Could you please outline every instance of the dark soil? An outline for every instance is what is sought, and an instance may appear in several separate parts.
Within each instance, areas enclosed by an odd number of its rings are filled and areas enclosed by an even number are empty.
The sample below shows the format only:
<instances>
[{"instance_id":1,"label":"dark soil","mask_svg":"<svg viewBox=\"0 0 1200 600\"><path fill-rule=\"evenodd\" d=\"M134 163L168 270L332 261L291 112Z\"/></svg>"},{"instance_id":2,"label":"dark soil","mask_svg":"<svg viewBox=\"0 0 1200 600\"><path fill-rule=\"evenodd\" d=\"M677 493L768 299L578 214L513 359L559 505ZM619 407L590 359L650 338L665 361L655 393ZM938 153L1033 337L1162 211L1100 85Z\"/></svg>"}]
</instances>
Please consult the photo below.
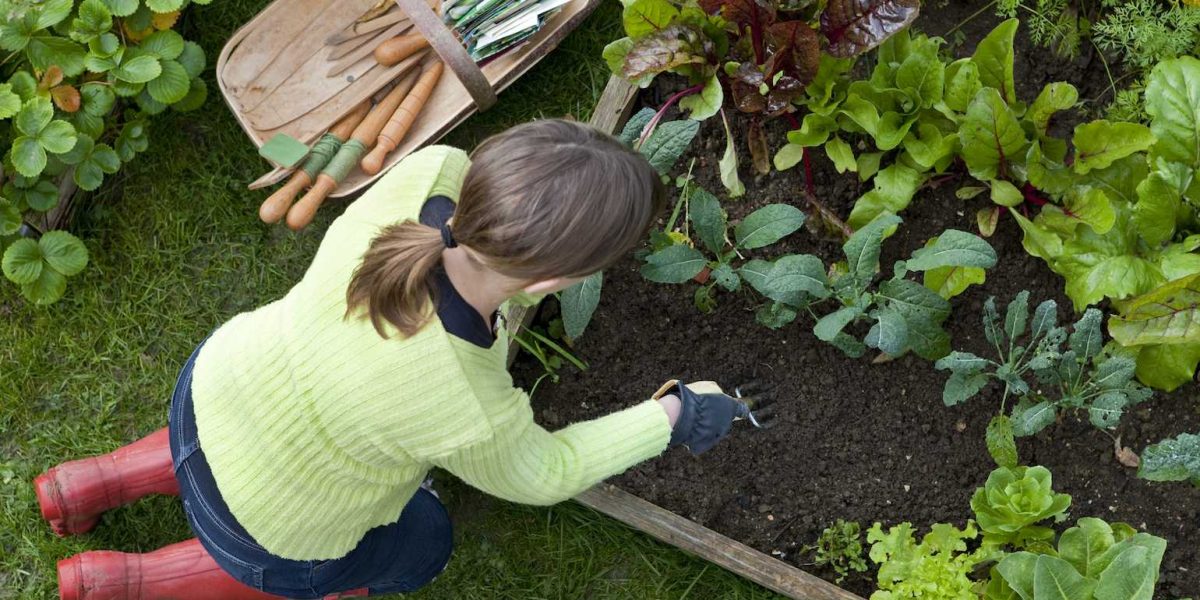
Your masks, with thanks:
<instances>
[{"instance_id":1,"label":"dark soil","mask_svg":"<svg viewBox=\"0 0 1200 600\"><path fill-rule=\"evenodd\" d=\"M832 579L832 572L809 566L811 555L800 550L837 518L888 524L909 521L923 528L938 521L961 524L972 516L968 499L994 466L983 443L985 426L998 407L1001 389L994 387L965 405L947 409L940 399L946 375L914 355L875 365L869 356L854 360L814 338L808 318L774 332L755 323L756 299L748 294L719 293L716 312L703 316L691 303L696 285L657 285L643 280L632 257L606 272L602 302L587 332L574 348L591 366L587 373L565 372L559 385L540 385L534 403L539 420L550 429L607 413L645 398L667 378L716 380L729 387L753 375L773 381L783 414L774 430L756 431L740 423L732 437L700 458L678 449L618 476L613 483L650 501L749 545ZM1114 440L1078 416L1069 415L1036 437L1017 440L1023 463L1044 465L1053 472L1056 490L1073 495L1071 518L1094 516L1127 523L1169 540L1157 597L1178 598L1200 594L1200 487L1142 481L1114 459ZM1017 224L1005 216L991 241L1001 258L984 283L953 300L954 312L947 326L956 349L988 354L980 323L983 301L993 294L1004 304L1020 290L1030 289L1034 301L1057 299L1064 320L1071 317L1060 278L1022 249ZM955 180L939 189L924 189L904 213L905 225L886 243L883 264L888 266L946 228L974 231L974 214L987 200L964 202L954 198ZM1071 64L1019 37L1016 68L1020 97L1030 102L1045 82L1064 80L1077 85L1081 98L1102 100L1109 83L1100 59L1087 51ZM1163 438L1200 430L1200 405L1195 384L1171 394L1160 394L1124 420L1116 432L1135 452ZM744 151L740 163L748 192L744 199L724 203L733 220L768 202L790 202L803 207L803 168L754 178ZM823 156L816 157L815 186L820 200L844 218L864 188L853 174L838 175ZM725 145L719 119L709 119L680 170L696 157L694 172L707 190L721 192L715 165ZM752 255L770 258L793 252L811 252L829 261L840 257L839 242L803 232ZM983 3L953 1L942 7L927 6L915 26L934 35L945 32L981 7ZM965 56L998 21L986 12L963 27L966 42L954 52ZM513 370L518 381L529 385L542 373L537 363L524 357ZM871 576L853 576L841 585L865 596L874 588ZM773 149L784 142L785 123L775 122L767 126ZM640 101L656 107L671 89L650 89ZM742 135L748 123L739 118L733 123ZM1069 133L1070 116L1057 128Z\"/></svg>"}]
</instances>

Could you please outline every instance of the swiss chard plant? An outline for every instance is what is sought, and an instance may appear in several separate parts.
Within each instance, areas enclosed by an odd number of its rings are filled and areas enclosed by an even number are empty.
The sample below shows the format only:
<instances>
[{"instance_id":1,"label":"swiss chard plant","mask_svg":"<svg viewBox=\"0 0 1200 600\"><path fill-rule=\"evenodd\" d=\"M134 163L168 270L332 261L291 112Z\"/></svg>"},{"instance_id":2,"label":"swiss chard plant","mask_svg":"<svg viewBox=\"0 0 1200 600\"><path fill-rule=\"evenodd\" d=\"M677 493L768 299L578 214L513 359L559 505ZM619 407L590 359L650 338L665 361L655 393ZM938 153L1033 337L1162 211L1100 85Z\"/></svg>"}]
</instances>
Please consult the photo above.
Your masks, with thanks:
<instances>
[{"instance_id":1,"label":"swiss chard plant","mask_svg":"<svg viewBox=\"0 0 1200 600\"><path fill-rule=\"evenodd\" d=\"M70 179L80 190L91 191L147 147L147 118L170 107L180 111L194 109L204 101L207 91L201 76L206 57L198 44L184 40L172 27L188 3L207 4L207 0L0 0L0 48L7 54L0 66L0 144L7 149L0 170L0 240L5 274L31 303L50 304L63 296L67 278L83 270L88 258L81 241L64 232L42 232L28 225L36 215L52 210L59 200L59 180Z\"/></svg>"},{"instance_id":2,"label":"swiss chard plant","mask_svg":"<svg viewBox=\"0 0 1200 600\"><path fill-rule=\"evenodd\" d=\"M1078 202L1044 206L1033 219L1013 211L1024 232L1024 246L1029 253L1039 257L1066 280L1065 290L1077 309L1108 299L1122 315L1112 321L1113 335L1137 361L1137 377L1145 384L1169 390L1192 380L1200 354L1200 331L1192 331L1183 318L1168 329L1161 302L1171 307L1167 312L1180 318L1194 309L1180 300L1194 293L1200 266L1199 178L1200 151L1195 142L1200 136L1200 59L1185 57L1160 63L1150 74L1146 92L1146 108L1151 118L1149 128L1138 124L1097 122L1075 128L1073 163L1071 169L1052 169L1030 179L1040 189L1066 189Z\"/></svg>"},{"instance_id":3,"label":"swiss chard plant","mask_svg":"<svg viewBox=\"0 0 1200 600\"><path fill-rule=\"evenodd\" d=\"M690 86L672 98L663 109L677 100L693 119L703 120L719 113L727 97L738 111L756 116L750 123L748 144L756 170L764 174L771 166L762 119L790 113L816 74L823 49L834 56L853 56L869 50L909 24L918 15L918 0L844 0L785 2L773 0L625 0L622 22L627 36L607 45L603 55L613 72L644 88L661 73L672 73L684 77ZM723 179L732 195L739 195L733 139L726 125L729 158L722 162Z\"/></svg>"},{"instance_id":4,"label":"swiss chard plant","mask_svg":"<svg viewBox=\"0 0 1200 600\"><path fill-rule=\"evenodd\" d=\"M980 394L991 380L999 382L1004 387L997 413L987 427L987 447L997 465L1014 468L1019 462L1014 437L1033 435L1053 423L1062 410L1085 411L1092 425L1105 430L1114 428L1129 408L1149 398L1152 392L1133 380L1135 364L1129 357L1103 355L1102 316L1098 309L1088 309L1071 330L1058 325L1057 304L1051 300L1040 303L1030 316L1029 292L1021 292L1008 306L1002 320L993 297L985 301L983 322L984 336L995 351L996 359L984 358L970 353L954 351L937 361L936 368L951 372L943 391L943 402L948 406L960 404Z\"/></svg>"}]
</instances>

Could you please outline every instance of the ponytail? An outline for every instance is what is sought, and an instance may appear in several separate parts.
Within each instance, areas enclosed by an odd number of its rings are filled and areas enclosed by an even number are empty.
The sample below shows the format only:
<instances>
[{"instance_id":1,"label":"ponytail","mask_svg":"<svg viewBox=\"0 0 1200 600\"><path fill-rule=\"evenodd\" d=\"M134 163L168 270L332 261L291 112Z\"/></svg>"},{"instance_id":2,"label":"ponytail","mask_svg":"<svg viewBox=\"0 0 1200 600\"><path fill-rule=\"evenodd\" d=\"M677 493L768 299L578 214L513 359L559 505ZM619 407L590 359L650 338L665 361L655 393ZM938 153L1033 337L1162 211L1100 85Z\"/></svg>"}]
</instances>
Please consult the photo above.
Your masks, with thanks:
<instances>
[{"instance_id":1,"label":"ponytail","mask_svg":"<svg viewBox=\"0 0 1200 600\"><path fill-rule=\"evenodd\" d=\"M440 263L445 244L440 231L410 220L386 228L372 243L352 278L347 291L347 318L360 311L365 311L375 329L382 337L386 338L385 323L390 323L406 337L414 335L431 319L430 303L436 293L435 270Z\"/></svg>"}]
</instances>

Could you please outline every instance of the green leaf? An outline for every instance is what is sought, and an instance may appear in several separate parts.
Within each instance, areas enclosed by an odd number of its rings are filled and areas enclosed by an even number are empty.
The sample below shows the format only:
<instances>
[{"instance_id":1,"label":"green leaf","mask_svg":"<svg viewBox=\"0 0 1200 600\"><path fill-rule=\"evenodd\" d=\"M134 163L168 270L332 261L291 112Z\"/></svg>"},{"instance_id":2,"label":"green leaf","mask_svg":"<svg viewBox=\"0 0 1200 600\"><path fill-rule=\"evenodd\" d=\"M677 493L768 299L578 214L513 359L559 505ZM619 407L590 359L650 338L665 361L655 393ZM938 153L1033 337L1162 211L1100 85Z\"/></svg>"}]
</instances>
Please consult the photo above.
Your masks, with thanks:
<instances>
[{"instance_id":1,"label":"green leaf","mask_svg":"<svg viewBox=\"0 0 1200 600\"><path fill-rule=\"evenodd\" d=\"M889 305L871 312L871 317L876 321L869 330L864 342L869 347L876 348L888 355L898 356L904 353L908 348L908 337L907 324L902 314Z\"/></svg>"},{"instance_id":2,"label":"green leaf","mask_svg":"<svg viewBox=\"0 0 1200 600\"><path fill-rule=\"evenodd\" d=\"M1145 95L1145 108L1151 119L1150 129L1158 140L1153 151L1156 155L1196 167L1200 166L1200 61L1193 57L1187 56L1161 62L1154 68L1148 80Z\"/></svg>"},{"instance_id":3,"label":"green leaf","mask_svg":"<svg viewBox=\"0 0 1200 600\"><path fill-rule=\"evenodd\" d=\"M168 29L154 32L140 42L139 47L143 51L156 56L165 61L172 61L178 58L183 53L185 45L182 36L173 30Z\"/></svg>"},{"instance_id":4,"label":"green leaf","mask_svg":"<svg viewBox=\"0 0 1200 600\"><path fill-rule=\"evenodd\" d=\"M806 147L795 144L789 142L778 151L773 159L773 163L777 171L782 171L790 169L803 160Z\"/></svg>"},{"instance_id":5,"label":"green leaf","mask_svg":"<svg viewBox=\"0 0 1200 600\"><path fill-rule=\"evenodd\" d=\"M1127 303L1122 313L1109 319L1109 332L1118 343L1127 346L1154 344L1187 344L1200 342L1200 273L1167 283L1146 294L1137 297Z\"/></svg>"},{"instance_id":6,"label":"green leaf","mask_svg":"<svg viewBox=\"0 0 1200 600\"><path fill-rule=\"evenodd\" d=\"M833 117L816 113L808 113L804 118L799 129L791 131L787 134L789 144L801 147L815 147L826 143L831 134L839 130L837 122Z\"/></svg>"},{"instance_id":7,"label":"green leaf","mask_svg":"<svg viewBox=\"0 0 1200 600\"><path fill-rule=\"evenodd\" d=\"M1080 573L1088 578L1097 579L1101 572L1099 561L1105 552L1116 543L1112 528L1109 524L1099 518L1083 517L1078 521L1076 526L1068 529L1062 533L1058 545L1059 556L1068 562Z\"/></svg>"},{"instance_id":8,"label":"green leaf","mask_svg":"<svg viewBox=\"0 0 1200 600\"><path fill-rule=\"evenodd\" d=\"M805 214L799 209L794 206L786 204L770 204L755 211L742 220L735 228L735 236L738 248L751 249L763 247L775 243L801 228L806 220Z\"/></svg>"},{"instance_id":9,"label":"green leaf","mask_svg":"<svg viewBox=\"0 0 1200 600\"><path fill-rule=\"evenodd\" d=\"M795 320L797 313L794 309L780 302L775 302L761 307L756 311L756 321L761 324L771 329L778 329L789 324Z\"/></svg>"},{"instance_id":10,"label":"green leaf","mask_svg":"<svg viewBox=\"0 0 1200 600\"><path fill-rule=\"evenodd\" d=\"M181 100L185 97L190 89L190 78L182 65L172 60L162 60L161 65L162 71L160 76L147 83L146 89L153 99L164 104L172 104Z\"/></svg>"},{"instance_id":11,"label":"green leaf","mask_svg":"<svg viewBox=\"0 0 1200 600\"><path fill-rule=\"evenodd\" d=\"M204 80L199 78L193 78L191 81L189 91L185 98L172 105L171 108L180 112L186 112L195 110L201 107L204 103L207 97L207 87Z\"/></svg>"},{"instance_id":12,"label":"green leaf","mask_svg":"<svg viewBox=\"0 0 1200 600\"><path fill-rule=\"evenodd\" d=\"M1083 577L1066 561L1060 558L1043 554L1035 554L1020 552L1004 557L998 565L998 570L1013 589L1019 593L1023 600L1091 600L1097 584L1095 580Z\"/></svg>"},{"instance_id":13,"label":"green leaf","mask_svg":"<svg viewBox=\"0 0 1200 600\"><path fill-rule=\"evenodd\" d=\"M1002 101L1007 104L1017 102L1014 83L1014 51L1013 44L1018 25L1018 19L1009 19L999 25L980 42L971 60L979 68L979 77L982 85L997 90Z\"/></svg>"},{"instance_id":14,"label":"green leaf","mask_svg":"<svg viewBox=\"0 0 1200 600\"><path fill-rule=\"evenodd\" d=\"M1193 381L1197 366L1200 362L1200 344L1170 344L1166 345L1136 346L1131 349L1137 352L1137 376L1139 381L1148 386L1166 391L1170 391Z\"/></svg>"},{"instance_id":15,"label":"green leaf","mask_svg":"<svg viewBox=\"0 0 1200 600\"><path fill-rule=\"evenodd\" d=\"M825 145L825 150L827 155L831 160L838 173L853 172L857 170L857 164L852 150L849 145L838 137L832 137Z\"/></svg>"},{"instance_id":16,"label":"green leaf","mask_svg":"<svg viewBox=\"0 0 1200 600\"><path fill-rule=\"evenodd\" d=\"M990 361L970 353L955 351L935 362L935 368L939 370L949 370L954 373L971 374L977 373L985 369L991 364Z\"/></svg>"},{"instance_id":17,"label":"green leaf","mask_svg":"<svg viewBox=\"0 0 1200 600\"><path fill-rule=\"evenodd\" d=\"M1153 600L1155 585L1158 579L1161 559L1166 547L1165 541L1160 538L1153 538L1159 542L1154 549L1138 545L1132 545L1118 555L1101 574L1095 590L1095 600Z\"/></svg>"},{"instance_id":18,"label":"green leaf","mask_svg":"<svg viewBox=\"0 0 1200 600\"><path fill-rule=\"evenodd\" d=\"M1012 418L1012 426L1014 435L1021 437L1032 435L1037 433L1055 421L1056 415L1056 406L1052 402L1044 400L1036 403L1028 403L1023 400L1013 409Z\"/></svg>"},{"instance_id":19,"label":"green leaf","mask_svg":"<svg viewBox=\"0 0 1200 600\"><path fill-rule=\"evenodd\" d=\"M1141 453L1138 477L1152 481L1190 481L1196 485L1200 485L1200 435L1184 433L1175 438L1168 439L1145 448Z\"/></svg>"},{"instance_id":20,"label":"green leaf","mask_svg":"<svg viewBox=\"0 0 1200 600\"><path fill-rule=\"evenodd\" d=\"M1107 194L1100 188L1087 188L1086 191L1073 190L1064 197L1065 213L1089 226L1098 234L1107 234L1112 228L1116 219L1116 215Z\"/></svg>"},{"instance_id":21,"label":"green leaf","mask_svg":"<svg viewBox=\"0 0 1200 600\"><path fill-rule=\"evenodd\" d=\"M36 29L46 29L58 24L66 19L70 14L74 4L74 0L43 0L37 8L37 12Z\"/></svg>"},{"instance_id":22,"label":"green leaf","mask_svg":"<svg viewBox=\"0 0 1200 600\"><path fill-rule=\"evenodd\" d=\"M1076 154L1073 169L1080 174L1085 174L1092 170L1106 168L1117 160L1148 149L1155 144L1155 138L1148 127L1135 123L1111 123L1105 119L1079 125L1075 128L1073 140Z\"/></svg>"},{"instance_id":23,"label":"green leaf","mask_svg":"<svg viewBox=\"0 0 1200 600\"><path fill-rule=\"evenodd\" d=\"M741 280L736 271L727 263L719 263L716 267L712 269L711 276L721 287L728 291L736 291L740 288Z\"/></svg>"},{"instance_id":24,"label":"green leaf","mask_svg":"<svg viewBox=\"0 0 1200 600\"><path fill-rule=\"evenodd\" d=\"M668 0L636 0L624 8L622 21L626 34L632 38L636 38L650 34L665 28L679 15L679 11Z\"/></svg>"},{"instance_id":25,"label":"green leaf","mask_svg":"<svg viewBox=\"0 0 1200 600\"><path fill-rule=\"evenodd\" d=\"M42 179L28 188L18 188L11 182L4 187L4 192L10 200L14 202L18 208L27 207L37 211L46 212L56 205L58 200L58 189L52 182Z\"/></svg>"},{"instance_id":26,"label":"green leaf","mask_svg":"<svg viewBox=\"0 0 1200 600\"><path fill-rule=\"evenodd\" d=\"M942 101L945 78L945 66L937 56L935 51L928 53L914 53L905 58L896 71L896 85L901 89L909 92L921 101L919 106L923 108L930 108L936 103Z\"/></svg>"},{"instance_id":27,"label":"green leaf","mask_svg":"<svg viewBox=\"0 0 1200 600\"><path fill-rule=\"evenodd\" d=\"M819 299L828 297L831 293L825 271L824 265L820 259L812 255L787 255L775 261L765 283L765 295L777 301L793 304L800 304L795 299L803 293Z\"/></svg>"},{"instance_id":28,"label":"green leaf","mask_svg":"<svg viewBox=\"0 0 1200 600\"><path fill-rule=\"evenodd\" d=\"M689 111L689 118L696 120L705 120L717 114L721 109L723 102L723 96L722 85L715 74L705 84L700 93L687 96L679 101L679 108Z\"/></svg>"},{"instance_id":29,"label":"green leaf","mask_svg":"<svg viewBox=\"0 0 1200 600\"><path fill-rule=\"evenodd\" d=\"M745 263L742 267L738 269L738 274L756 290L766 296L769 290L769 279L771 271L773 268L773 263L759 259L754 259Z\"/></svg>"},{"instance_id":30,"label":"green leaf","mask_svg":"<svg viewBox=\"0 0 1200 600\"><path fill-rule=\"evenodd\" d=\"M113 15L122 17L131 15L136 11L139 5L139 0L103 0L111 10Z\"/></svg>"},{"instance_id":31,"label":"green leaf","mask_svg":"<svg viewBox=\"0 0 1200 600\"><path fill-rule=\"evenodd\" d=\"M18 131L28 136L36 136L53 120L54 108L49 98L40 97L26 102L16 115L14 121L14 125Z\"/></svg>"},{"instance_id":32,"label":"green leaf","mask_svg":"<svg viewBox=\"0 0 1200 600\"><path fill-rule=\"evenodd\" d=\"M946 73L947 78L944 99L947 106L957 112L965 112L971 101L982 87L978 65L970 59L960 59L949 66Z\"/></svg>"},{"instance_id":33,"label":"green leaf","mask_svg":"<svg viewBox=\"0 0 1200 600\"><path fill-rule=\"evenodd\" d=\"M67 38L44 35L40 35L32 37L26 50L30 62L37 70L45 70L54 65L59 66L66 77L73 77L80 74L84 71L84 62L87 52L83 46Z\"/></svg>"},{"instance_id":34,"label":"green leaf","mask_svg":"<svg viewBox=\"0 0 1200 600\"><path fill-rule=\"evenodd\" d=\"M13 92L11 84L0 84L0 120L11 118L21 110L22 106L22 101L19 95Z\"/></svg>"},{"instance_id":35,"label":"green leaf","mask_svg":"<svg viewBox=\"0 0 1200 600\"><path fill-rule=\"evenodd\" d=\"M113 23L111 11L102 0L83 0L79 5L77 18L72 21L70 36L75 40L82 43L87 43L112 29Z\"/></svg>"},{"instance_id":36,"label":"green leaf","mask_svg":"<svg viewBox=\"0 0 1200 600\"><path fill-rule=\"evenodd\" d=\"M10 245L4 253L3 258L0 262L5 276L11 281L19 285L29 284L36 281L40 276L44 266L42 251L37 242L27 238L23 238Z\"/></svg>"},{"instance_id":37,"label":"green leaf","mask_svg":"<svg viewBox=\"0 0 1200 600\"><path fill-rule=\"evenodd\" d=\"M1174 162L1161 165L1138 184L1137 189L1138 200L1133 209L1133 219L1140 235L1151 245L1158 245L1170 240L1175 234L1178 217L1183 204L1182 191L1177 184L1179 175L1190 181L1193 171L1188 167Z\"/></svg>"},{"instance_id":38,"label":"green leaf","mask_svg":"<svg viewBox=\"0 0 1200 600\"><path fill-rule=\"evenodd\" d=\"M954 406L960 404L973 397L987 384L989 377L987 373L956 373L951 374L947 381L943 391L943 401L946 406Z\"/></svg>"},{"instance_id":39,"label":"green leaf","mask_svg":"<svg viewBox=\"0 0 1200 600\"><path fill-rule=\"evenodd\" d=\"M997 253L986 241L972 234L952 229L948 229L932 240L932 245L916 250L906 264L910 270L925 271L942 267L966 267L991 268L997 263Z\"/></svg>"},{"instance_id":40,"label":"green leaf","mask_svg":"<svg viewBox=\"0 0 1200 600\"><path fill-rule=\"evenodd\" d=\"M0 196L0 237L12 235L18 232L22 224L22 216L20 210L10 201Z\"/></svg>"},{"instance_id":41,"label":"green leaf","mask_svg":"<svg viewBox=\"0 0 1200 600\"><path fill-rule=\"evenodd\" d=\"M114 148L123 162L128 162L133 159L136 153L145 151L148 147L148 140L145 123L141 121L130 121L125 124L116 141Z\"/></svg>"},{"instance_id":42,"label":"green leaf","mask_svg":"<svg viewBox=\"0 0 1200 600\"><path fill-rule=\"evenodd\" d=\"M64 231L50 231L43 235L38 244L42 255L47 265L64 275L71 276L78 274L86 267L88 260L88 252L82 242L74 236Z\"/></svg>"},{"instance_id":43,"label":"green leaf","mask_svg":"<svg viewBox=\"0 0 1200 600\"><path fill-rule=\"evenodd\" d=\"M1004 324L1005 333L1010 340L1015 340L1024 334L1029 315L1029 291L1022 291L1008 304Z\"/></svg>"},{"instance_id":44,"label":"green leaf","mask_svg":"<svg viewBox=\"0 0 1200 600\"><path fill-rule=\"evenodd\" d=\"M136 84L149 82L162 75L163 69L159 59L155 55L143 54L129 59L123 62L112 72L115 77L127 83ZM668 123L663 126L672 124Z\"/></svg>"},{"instance_id":45,"label":"green leaf","mask_svg":"<svg viewBox=\"0 0 1200 600\"><path fill-rule=\"evenodd\" d=\"M38 134L38 142L50 153L59 154L68 152L74 147L77 137L75 129L69 122L57 119L52 121Z\"/></svg>"},{"instance_id":46,"label":"green leaf","mask_svg":"<svg viewBox=\"0 0 1200 600\"><path fill-rule=\"evenodd\" d=\"M0 49L12 52L18 52L24 50L32 38L33 33L38 30L35 14L29 13L24 18L0 21Z\"/></svg>"},{"instance_id":47,"label":"green leaf","mask_svg":"<svg viewBox=\"0 0 1200 600\"><path fill-rule=\"evenodd\" d=\"M726 149L719 162L720 176L722 183L728 192L731 198L736 198L745 194L745 188L738 175L738 163L735 145L726 116L722 112L722 117L726 138Z\"/></svg>"},{"instance_id":48,"label":"green leaf","mask_svg":"<svg viewBox=\"0 0 1200 600\"><path fill-rule=\"evenodd\" d=\"M200 45L192 41L188 41L184 43L182 52L175 60L183 66L189 77L193 79L199 77L203 72L206 63L206 59L204 51Z\"/></svg>"},{"instance_id":49,"label":"green leaf","mask_svg":"<svg viewBox=\"0 0 1200 600\"><path fill-rule=\"evenodd\" d=\"M1089 308L1074 326L1074 330L1069 338L1069 346L1081 359L1089 359L1099 354L1103 346L1101 328L1103 317L1101 312L1094 308Z\"/></svg>"},{"instance_id":50,"label":"green leaf","mask_svg":"<svg viewBox=\"0 0 1200 600\"><path fill-rule=\"evenodd\" d=\"M818 320L814 326L813 331L817 338L825 342L831 342L851 323L863 314L862 308L857 306L845 306L829 314Z\"/></svg>"},{"instance_id":51,"label":"green leaf","mask_svg":"<svg viewBox=\"0 0 1200 600\"><path fill-rule=\"evenodd\" d=\"M633 39L629 37L622 37L606 45L602 52L602 56L613 75L619 76L623 76L626 58L630 51L635 47L635 43ZM643 85L648 85L653 78L641 79L635 82L630 82L640 87Z\"/></svg>"},{"instance_id":52,"label":"green leaf","mask_svg":"<svg viewBox=\"0 0 1200 600\"><path fill-rule=\"evenodd\" d=\"M1046 300L1039 304L1035 310L1030 329L1032 341L1040 338L1056 327L1057 321L1057 303L1053 300Z\"/></svg>"},{"instance_id":53,"label":"green leaf","mask_svg":"<svg viewBox=\"0 0 1200 600\"><path fill-rule=\"evenodd\" d=\"M21 285L22 296L37 305L46 305L54 303L61 298L65 291L66 285L66 277L60 273L50 268L43 268L39 276L35 281Z\"/></svg>"},{"instance_id":54,"label":"green leaf","mask_svg":"<svg viewBox=\"0 0 1200 600\"><path fill-rule=\"evenodd\" d=\"M1026 163L1026 173L1029 183L1039 190L1051 195L1059 195L1065 193L1075 185L1077 177L1064 162L1066 155L1066 145L1064 140L1053 138L1044 138L1031 143L1025 157Z\"/></svg>"},{"instance_id":55,"label":"green leaf","mask_svg":"<svg viewBox=\"0 0 1200 600\"><path fill-rule=\"evenodd\" d=\"M1007 176L1008 169L1013 161L1024 155L1027 142L1025 134L1013 112L994 88L983 88L972 101L960 125L959 138L962 145L962 156L972 176L985 181Z\"/></svg>"},{"instance_id":56,"label":"green leaf","mask_svg":"<svg viewBox=\"0 0 1200 600\"><path fill-rule=\"evenodd\" d=\"M80 89L82 100L82 107L84 111L91 115L99 117L107 116L112 110L115 104L115 95L109 86L99 83L92 82L84 84Z\"/></svg>"},{"instance_id":57,"label":"green leaf","mask_svg":"<svg viewBox=\"0 0 1200 600\"><path fill-rule=\"evenodd\" d=\"M1024 197L1021 191L1014 185L1010 182L1005 180L992 180L990 183L990 198L995 204L1006 207L1014 207L1018 206L1024 202Z\"/></svg>"},{"instance_id":58,"label":"green leaf","mask_svg":"<svg viewBox=\"0 0 1200 600\"><path fill-rule=\"evenodd\" d=\"M145 0L147 7L151 10L156 13L162 14L174 12L180 10L184 4L185 0Z\"/></svg>"},{"instance_id":59,"label":"green leaf","mask_svg":"<svg viewBox=\"0 0 1200 600\"><path fill-rule=\"evenodd\" d=\"M34 138L23 136L14 140L11 151L11 160L17 172L26 177L37 177L45 169L47 162L47 155L41 144Z\"/></svg>"},{"instance_id":60,"label":"green leaf","mask_svg":"<svg viewBox=\"0 0 1200 600\"><path fill-rule=\"evenodd\" d=\"M717 198L702 188L695 186L689 186L689 196L688 215L700 240L711 253L719 255L725 246L726 224L726 217Z\"/></svg>"},{"instance_id":61,"label":"green leaf","mask_svg":"<svg viewBox=\"0 0 1200 600\"><path fill-rule=\"evenodd\" d=\"M890 213L895 214L907 207L924 179L924 175L909 167L896 163L884 169L877 174L874 181L874 189L865 194L856 201L847 222L850 227L856 229L862 228L882 215Z\"/></svg>"},{"instance_id":62,"label":"green leaf","mask_svg":"<svg viewBox=\"0 0 1200 600\"><path fill-rule=\"evenodd\" d=\"M1078 91L1073 85L1063 82L1055 82L1045 85L1036 99L1030 106L1025 116L1033 125L1038 136L1046 135L1049 123L1054 113L1074 107L1078 100Z\"/></svg>"},{"instance_id":63,"label":"green leaf","mask_svg":"<svg viewBox=\"0 0 1200 600\"><path fill-rule=\"evenodd\" d=\"M882 241L886 235L890 235L902 220L897 215L885 213L877 217L855 232L843 245L843 252L847 257L850 274L866 282L873 278L878 269L878 264Z\"/></svg>"},{"instance_id":64,"label":"green leaf","mask_svg":"<svg viewBox=\"0 0 1200 600\"><path fill-rule=\"evenodd\" d=\"M703 255L692 247L685 245L672 245L646 257L646 264L641 267L641 274L648 280L659 283L681 283L692 279L702 271L707 262Z\"/></svg>"},{"instance_id":65,"label":"green leaf","mask_svg":"<svg viewBox=\"0 0 1200 600\"><path fill-rule=\"evenodd\" d=\"M972 285L985 283L986 277L986 272L983 268L969 267L941 267L925 271L923 278L923 284L943 298L950 299L962 293Z\"/></svg>"},{"instance_id":66,"label":"green leaf","mask_svg":"<svg viewBox=\"0 0 1200 600\"><path fill-rule=\"evenodd\" d=\"M1018 223L1023 232L1023 238L1022 245L1029 254L1043 259L1049 262L1057 260L1063 253L1063 241L1058 235L1030 221L1014 209L1010 208L1009 212Z\"/></svg>"},{"instance_id":67,"label":"green leaf","mask_svg":"<svg viewBox=\"0 0 1200 600\"><path fill-rule=\"evenodd\" d=\"M603 272L597 272L561 292L560 301L564 327L568 338L577 339L582 336L594 313L600 301L603 278Z\"/></svg>"},{"instance_id":68,"label":"green leaf","mask_svg":"<svg viewBox=\"0 0 1200 600\"><path fill-rule=\"evenodd\" d=\"M904 138L903 145L909 156L923 169L931 169L954 154L958 139L956 135L944 135L938 127L930 123L922 122Z\"/></svg>"},{"instance_id":69,"label":"green leaf","mask_svg":"<svg viewBox=\"0 0 1200 600\"><path fill-rule=\"evenodd\" d=\"M1001 414L993 417L986 428L986 443L989 453L997 465L1003 467L1014 468L1018 466L1019 459L1011 422L1006 415Z\"/></svg>"}]
</instances>

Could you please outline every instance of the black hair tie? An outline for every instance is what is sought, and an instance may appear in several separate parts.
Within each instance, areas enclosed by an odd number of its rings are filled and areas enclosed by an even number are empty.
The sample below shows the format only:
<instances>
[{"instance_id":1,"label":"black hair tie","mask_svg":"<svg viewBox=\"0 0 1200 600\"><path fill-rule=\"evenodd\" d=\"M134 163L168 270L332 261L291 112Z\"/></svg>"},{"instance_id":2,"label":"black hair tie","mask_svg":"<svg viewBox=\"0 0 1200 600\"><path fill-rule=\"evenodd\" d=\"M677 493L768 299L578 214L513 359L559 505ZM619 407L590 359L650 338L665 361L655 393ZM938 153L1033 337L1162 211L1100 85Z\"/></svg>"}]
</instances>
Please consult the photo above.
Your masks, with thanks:
<instances>
[{"instance_id":1,"label":"black hair tie","mask_svg":"<svg viewBox=\"0 0 1200 600\"><path fill-rule=\"evenodd\" d=\"M442 224L440 228L440 232L443 243L446 248L455 248L458 244L454 238L448 222Z\"/></svg>"}]
</instances>

